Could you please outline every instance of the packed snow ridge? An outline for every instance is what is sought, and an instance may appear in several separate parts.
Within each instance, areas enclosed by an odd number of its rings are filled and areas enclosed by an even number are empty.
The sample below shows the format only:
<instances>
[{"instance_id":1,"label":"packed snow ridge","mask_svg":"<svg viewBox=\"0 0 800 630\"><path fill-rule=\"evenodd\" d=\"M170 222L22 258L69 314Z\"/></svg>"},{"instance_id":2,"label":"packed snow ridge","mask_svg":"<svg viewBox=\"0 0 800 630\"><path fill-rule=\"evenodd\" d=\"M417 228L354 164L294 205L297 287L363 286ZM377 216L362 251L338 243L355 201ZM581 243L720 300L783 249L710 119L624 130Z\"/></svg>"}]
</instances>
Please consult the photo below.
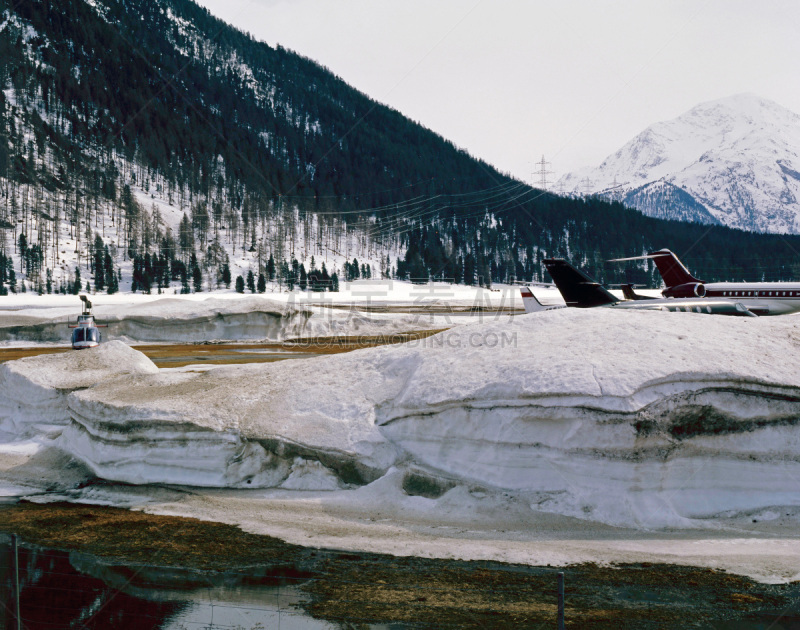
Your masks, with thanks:
<instances>
[{"instance_id":1,"label":"packed snow ridge","mask_svg":"<svg viewBox=\"0 0 800 630\"><path fill-rule=\"evenodd\" d=\"M100 382L110 382L119 377L137 374L158 374L158 368L144 355L119 342L104 344L101 352L86 353L80 352L37 356L4 363L0 367L0 432L17 439L45 435L69 423L66 399L69 393L92 386Z\"/></svg>"},{"instance_id":2,"label":"packed snow ridge","mask_svg":"<svg viewBox=\"0 0 800 630\"><path fill-rule=\"evenodd\" d=\"M135 342L196 342L200 340L257 340L280 341L289 338L351 334L376 334L402 332L422 328L435 328L438 324L420 317L364 313L355 308L336 309L315 305L313 296L304 300L279 300L258 296L246 296L236 299L212 297L201 300L188 300L180 298L163 298L138 304L112 304L95 306L94 313L98 321L108 325L108 330L103 332L104 339L117 339ZM68 323L74 323L79 308L72 305L68 307L40 307L0 311L0 342L65 342L69 340Z\"/></svg>"},{"instance_id":3,"label":"packed snow ridge","mask_svg":"<svg viewBox=\"0 0 800 630\"><path fill-rule=\"evenodd\" d=\"M15 383L2 389L4 421L64 425L56 444L102 479L133 484L168 484L228 488L352 489L401 472L407 492L432 497L459 490L511 493L536 511L552 512L612 524L647 528L716 526L741 513L800 505L800 337L793 317L748 320L655 312L623 313L601 309L567 309L459 327L417 342L307 360L219 367L202 373L157 371L144 356L116 341L76 354L25 359L3 366L3 377ZM112 364L108 378L97 379Z\"/></svg>"},{"instance_id":4,"label":"packed snow ridge","mask_svg":"<svg viewBox=\"0 0 800 630\"><path fill-rule=\"evenodd\" d=\"M567 190L577 194L586 191L618 200L647 214L663 218L721 224L748 230L784 233L800 233L800 115L753 94L741 94L700 104L673 120L657 123L647 128L595 168L581 170L564 176L559 183Z\"/></svg>"}]
</instances>

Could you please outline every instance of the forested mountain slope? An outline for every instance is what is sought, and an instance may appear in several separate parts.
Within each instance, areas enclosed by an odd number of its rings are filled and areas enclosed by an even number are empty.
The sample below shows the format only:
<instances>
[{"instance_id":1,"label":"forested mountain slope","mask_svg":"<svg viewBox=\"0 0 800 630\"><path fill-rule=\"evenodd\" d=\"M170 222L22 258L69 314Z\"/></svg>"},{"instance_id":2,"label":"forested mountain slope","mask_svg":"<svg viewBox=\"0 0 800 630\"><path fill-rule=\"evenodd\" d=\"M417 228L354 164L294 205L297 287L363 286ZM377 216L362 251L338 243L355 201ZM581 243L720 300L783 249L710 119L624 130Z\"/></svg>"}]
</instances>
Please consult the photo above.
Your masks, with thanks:
<instances>
[{"instance_id":1,"label":"forested mountain slope","mask_svg":"<svg viewBox=\"0 0 800 630\"><path fill-rule=\"evenodd\" d=\"M532 188L501 173L428 130L358 92L318 64L279 47L274 49L219 21L190 0L6 0L0 3L0 236L0 290L14 281L39 290L65 290L76 285L76 267L100 289L204 289L226 284L240 274L306 287L313 268L315 280L362 275L408 278L442 277L470 283L546 279L540 261L547 256L567 256L604 281L655 282L652 266L609 267L604 258L670 246L707 278L782 278L793 274L800 240L657 220L603 199L565 199Z\"/></svg>"}]
</instances>

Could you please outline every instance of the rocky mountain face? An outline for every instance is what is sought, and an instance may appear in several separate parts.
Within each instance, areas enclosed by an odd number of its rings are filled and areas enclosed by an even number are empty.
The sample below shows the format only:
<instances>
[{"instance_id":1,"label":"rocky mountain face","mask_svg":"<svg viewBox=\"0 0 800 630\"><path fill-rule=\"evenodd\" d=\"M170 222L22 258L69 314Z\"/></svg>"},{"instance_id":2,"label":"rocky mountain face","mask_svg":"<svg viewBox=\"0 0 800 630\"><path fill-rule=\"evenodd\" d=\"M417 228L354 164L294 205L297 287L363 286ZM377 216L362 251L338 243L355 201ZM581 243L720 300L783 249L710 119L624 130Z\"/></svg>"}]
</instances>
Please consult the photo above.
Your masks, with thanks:
<instances>
[{"instance_id":1,"label":"rocky mountain face","mask_svg":"<svg viewBox=\"0 0 800 630\"><path fill-rule=\"evenodd\" d=\"M733 227L761 232L800 233L800 116L771 101L751 94L742 94L701 104L675 119L651 125L596 167L565 175L559 183L574 194L589 192L621 201L651 216L704 223L719 223Z\"/></svg>"}]
</instances>

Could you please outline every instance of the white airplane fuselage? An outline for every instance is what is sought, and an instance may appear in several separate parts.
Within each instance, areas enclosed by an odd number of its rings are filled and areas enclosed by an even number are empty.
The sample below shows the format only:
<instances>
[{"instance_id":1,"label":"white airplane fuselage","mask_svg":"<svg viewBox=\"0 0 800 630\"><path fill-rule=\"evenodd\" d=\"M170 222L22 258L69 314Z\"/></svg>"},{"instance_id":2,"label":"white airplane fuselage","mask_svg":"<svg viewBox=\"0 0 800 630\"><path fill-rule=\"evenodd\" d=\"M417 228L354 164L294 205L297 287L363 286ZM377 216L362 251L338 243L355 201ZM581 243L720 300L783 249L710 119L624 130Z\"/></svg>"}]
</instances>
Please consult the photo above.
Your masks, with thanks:
<instances>
[{"instance_id":1,"label":"white airplane fuselage","mask_svg":"<svg viewBox=\"0 0 800 630\"><path fill-rule=\"evenodd\" d=\"M730 299L742 304L755 313L761 316L770 315L781 315L800 312L800 282L771 282L756 283L744 282L740 283L730 282L717 282L713 283L705 283L705 298Z\"/></svg>"},{"instance_id":2,"label":"white airplane fuselage","mask_svg":"<svg viewBox=\"0 0 800 630\"><path fill-rule=\"evenodd\" d=\"M800 282L705 282L693 276L673 252L665 248L642 256L615 259L614 262L648 259L653 259L666 286L662 293L667 297L688 297L692 295L698 298L724 300L732 300L739 303L758 316L773 315L781 315L800 312Z\"/></svg>"}]
</instances>

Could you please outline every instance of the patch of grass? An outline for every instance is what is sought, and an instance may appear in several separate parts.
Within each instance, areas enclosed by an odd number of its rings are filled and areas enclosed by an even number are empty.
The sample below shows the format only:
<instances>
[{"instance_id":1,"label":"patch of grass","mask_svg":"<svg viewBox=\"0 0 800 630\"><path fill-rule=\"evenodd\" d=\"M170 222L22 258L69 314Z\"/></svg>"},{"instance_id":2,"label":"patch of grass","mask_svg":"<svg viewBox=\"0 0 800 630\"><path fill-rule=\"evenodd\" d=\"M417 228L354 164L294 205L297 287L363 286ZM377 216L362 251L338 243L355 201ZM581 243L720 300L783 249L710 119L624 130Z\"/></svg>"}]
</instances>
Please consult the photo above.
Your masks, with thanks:
<instances>
[{"instance_id":1,"label":"patch of grass","mask_svg":"<svg viewBox=\"0 0 800 630\"><path fill-rule=\"evenodd\" d=\"M0 509L0 530L17 534L24 540L38 545L64 550L77 550L101 556L112 557L128 563L192 567L200 569L219 569L298 560L304 549L270 537L248 534L234 526L188 518L151 515L140 512L101 506L84 506L66 503L38 504L21 503L14 506Z\"/></svg>"}]
</instances>

